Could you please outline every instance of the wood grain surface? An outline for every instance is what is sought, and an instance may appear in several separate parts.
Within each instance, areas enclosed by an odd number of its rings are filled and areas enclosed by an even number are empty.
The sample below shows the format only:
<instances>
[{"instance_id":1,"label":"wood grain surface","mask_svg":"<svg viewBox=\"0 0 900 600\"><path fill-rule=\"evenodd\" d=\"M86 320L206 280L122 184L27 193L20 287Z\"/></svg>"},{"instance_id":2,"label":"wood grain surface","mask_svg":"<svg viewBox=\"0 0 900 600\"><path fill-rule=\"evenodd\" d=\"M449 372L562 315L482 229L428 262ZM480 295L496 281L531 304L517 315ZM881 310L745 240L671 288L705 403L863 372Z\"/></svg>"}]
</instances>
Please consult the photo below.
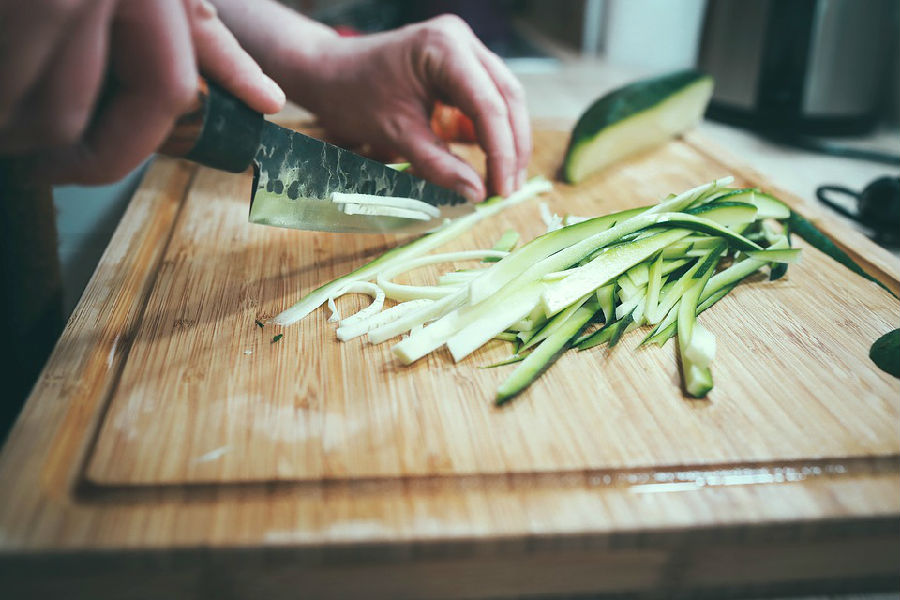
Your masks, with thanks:
<instances>
[{"instance_id":1,"label":"wood grain surface","mask_svg":"<svg viewBox=\"0 0 900 600\"><path fill-rule=\"evenodd\" d=\"M397 242L396 238L275 230L247 223L247 176L230 177L202 168L193 181L147 301L142 322L111 403L86 475L96 485L343 479L378 477L554 472L897 455L900 445L895 425L900 417L900 381L878 370L866 356L871 342L900 322L900 304L888 294L811 248L783 281L769 282L763 275L740 287L701 318L716 335L715 388L706 401L682 396L676 346L636 348L644 333L634 331L616 348L569 353L510 407L497 410L491 402L493 392L513 368L479 369L508 355L511 346L498 341L456 365L444 350L403 368L390 353L392 342L374 346L361 339L339 343L324 307L296 326L258 328L254 321L278 313L302 294L358 266ZM558 214L595 215L638 206L732 172L688 142L678 142L577 187L561 185L541 200ZM488 248L508 228L519 230L527 241L544 230L536 200L484 223L447 248ZM566 141L564 133L538 132L533 172L553 177ZM409 275L411 281L430 282L454 265L439 265ZM359 297L340 300L341 311L356 309ZM738 173L736 185L765 186Z\"/></svg>"},{"instance_id":2,"label":"wood grain surface","mask_svg":"<svg viewBox=\"0 0 900 600\"><path fill-rule=\"evenodd\" d=\"M682 397L674 346L635 350L640 333L630 334L614 352L569 353L523 397L499 411L489 401L504 372L477 368L508 351L498 342L456 365L443 351L406 369L392 363L388 344L339 343L323 308L292 327L258 329L253 320L273 315L308 291L397 243L394 237L315 234L259 227L246 223L248 180L161 159L152 164L0 457L0 574L14 598L66 593L67 597L179 597L257 597L332 596L465 598L525 594L788 588L896 581L900 515L900 385L868 362L868 344L900 322L900 302L811 249L779 282L757 279L743 285L700 318L717 336L716 389L705 402ZM544 199L556 213L592 215L641 204L730 172L742 183L775 190L768 180L690 135L574 189L559 183ZM529 238L543 230L535 203L510 210L459 240L453 247L487 247L509 226ZM824 215L809 215L895 287L900 281L898 262L867 240L833 227ZM532 173L554 175L561 159L565 133L537 130ZM338 305L350 311L360 300L344 297ZM425 269L410 277L435 277Z\"/></svg>"}]
</instances>

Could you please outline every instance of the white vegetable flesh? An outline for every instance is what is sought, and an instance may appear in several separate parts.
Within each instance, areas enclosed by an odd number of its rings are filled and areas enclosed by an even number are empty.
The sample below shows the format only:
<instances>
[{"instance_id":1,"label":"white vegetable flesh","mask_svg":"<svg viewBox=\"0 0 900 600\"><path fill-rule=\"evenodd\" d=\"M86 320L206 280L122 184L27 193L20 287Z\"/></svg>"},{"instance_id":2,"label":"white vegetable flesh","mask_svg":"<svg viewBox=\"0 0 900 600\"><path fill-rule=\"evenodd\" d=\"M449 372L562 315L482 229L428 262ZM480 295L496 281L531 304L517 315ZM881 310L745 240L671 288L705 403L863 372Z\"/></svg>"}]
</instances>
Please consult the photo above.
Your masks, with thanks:
<instances>
[{"instance_id":1,"label":"white vegetable flesh","mask_svg":"<svg viewBox=\"0 0 900 600\"><path fill-rule=\"evenodd\" d=\"M518 344L516 354L500 364L523 362L497 395L505 401L529 385L563 350L584 340L584 348L606 342L613 346L624 334L648 323L657 327L643 340L661 343L677 333L686 390L693 395L705 395L712 387L711 365L717 348L714 336L695 317L730 291L740 280L764 265L797 261L800 251L788 247L786 235L764 225L762 219L785 211L773 197L754 203L756 191L725 189L731 178L723 178L665 198L658 204L586 220L561 219L542 204L539 212L549 232L514 250L519 234L511 230L504 233L493 249L427 254L433 249L458 237L479 221L550 188L548 182L538 179L507 199L479 205L474 213L447 223L436 232L396 249L342 278L323 286L277 317L275 322L293 322L326 300L338 316L333 299L345 293L368 293L374 302L351 317L341 320L336 334L343 341L366 335L373 345L399 336L391 351L402 364L410 364L445 345L455 362L462 361L494 338ZM423 266L452 263L435 285L395 282L396 277ZM410 199L376 200L366 203L335 195L347 208L378 206L404 211L420 210ZM457 272L455 262L482 260L477 268ZM590 323L603 321L604 327L575 340ZM735 262L715 273L723 255ZM382 311L384 299L401 302Z\"/></svg>"}]
</instances>

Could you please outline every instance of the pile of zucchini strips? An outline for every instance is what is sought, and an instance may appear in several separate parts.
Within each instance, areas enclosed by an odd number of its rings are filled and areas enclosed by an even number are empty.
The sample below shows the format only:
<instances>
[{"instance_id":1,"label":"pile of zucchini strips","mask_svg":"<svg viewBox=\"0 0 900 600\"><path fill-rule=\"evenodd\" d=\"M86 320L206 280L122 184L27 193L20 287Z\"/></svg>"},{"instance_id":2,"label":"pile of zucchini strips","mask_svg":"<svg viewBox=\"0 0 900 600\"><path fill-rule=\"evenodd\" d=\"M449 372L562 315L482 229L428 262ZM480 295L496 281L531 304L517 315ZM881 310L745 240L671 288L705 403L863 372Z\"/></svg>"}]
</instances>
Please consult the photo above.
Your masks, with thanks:
<instances>
[{"instance_id":1,"label":"pile of zucchini strips","mask_svg":"<svg viewBox=\"0 0 900 600\"><path fill-rule=\"evenodd\" d=\"M791 248L784 222L791 216L788 206L759 190L730 188L731 178L717 180L666 198L656 204L588 219L571 218L552 225L548 232L516 248L518 234L509 231L490 249L434 254L428 252L452 240L482 220L550 189L550 182L538 176L510 197L489 199L470 215L448 222L438 230L392 250L360 268L313 291L272 321L285 326L302 318L327 301L341 341L364 335L375 345L402 335L391 349L398 360L408 365L445 345L457 363L496 337L512 343L512 355L494 366L515 365L496 393L496 404L503 404L521 393L568 349L586 350L604 344L614 347L624 334L643 326L649 327L642 344L662 344L676 336L686 394L704 398L713 387L711 365L716 349L715 337L698 321L698 315L727 295L742 280L766 267L772 280L785 274L787 264L799 260L799 249ZM447 271L436 285L408 285L392 281L398 275L424 265L478 260L476 268ZM364 293L373 296L371 305L341 320L333 300L346 293ZM384 309L386 298L397 303Z\"/></svg>"}]
</instances>

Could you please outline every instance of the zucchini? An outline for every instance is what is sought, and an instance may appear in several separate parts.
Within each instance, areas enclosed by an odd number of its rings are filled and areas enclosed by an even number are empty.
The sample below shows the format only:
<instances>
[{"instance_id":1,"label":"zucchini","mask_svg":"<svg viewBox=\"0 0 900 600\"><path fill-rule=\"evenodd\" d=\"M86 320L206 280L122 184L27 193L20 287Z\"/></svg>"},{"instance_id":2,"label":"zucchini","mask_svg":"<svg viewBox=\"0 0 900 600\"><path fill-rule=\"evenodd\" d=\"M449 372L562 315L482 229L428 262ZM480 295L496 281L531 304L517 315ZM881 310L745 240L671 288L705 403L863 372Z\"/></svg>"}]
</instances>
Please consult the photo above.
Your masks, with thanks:
<instances>
[{"instance_id":1,"label":"zucchini","mask_svg":"<svg viewBox=\"0 0 900 600\"><path fill-rule=\"evenodd\" d=\"M519 241L520 235L516 230L508 229L502 235L492 247L492 250L498 251L511 252ZM502 258L496 257L485 257L481 262L490 263L498 262Z\"/></svg>"},{"instance_id":2,"label":"zucchini","mask_svg":"<svg viewBox=\"0 0 900 600\"><path fill-rule=\"evenodd\" d=\"M715 353L715 338L697 322L697 316L731 291L740 281L766 264L773 267L798 260L799 250L790 248L788 236L767 219L783 216L784 205L753 190L726 188L728 177L665 198L657 204L581 221L553 230L514 250L518 235L508 231L493 249L421 255L475 224L468 216L394 251L350 274L327 285L305 300L304 310L321 296L331 304L340 293L361 292L376 296L372 306L341 321L337 336L343 340L367 333L373 345L408 332L391 350L402 363L409 364L444 345L458 362L495 338L513 343L511 356L490 367L521 363L497 391L496 402L502 404L523 391L570 346L583 350L605 342L612 349L625 335L646 323L657 325L644 340L662 344L677 333L686 393L701 398L712 388L711 362ZM439 285L396 284L391 277L423 265L450 261L500 258L498 263L443 276ZM515 198L491 201L476 210L497 212ZM385 297L409 301L375 314ZM733 249L730 266L716 273L728 248ZM603 327L592 333L581 335L590 324L603 322Z\"/></svg>"},{"instance_id":3,"label":"zucchini","mask_svg":"<svg viewBox=\"0 0 900 600\"><path fill-rule=\"evenodd\" d=\"M566 181L573 184L623 158L664 143L695 124L704 113L712 93L713 79L709 76L694 70L683 70L655 78L638 81L619 88L595 101L581 116L573 130L563 164L563 174Z\"/></svg>"},{"instance_id":4,"label":"zucchini","mask_svg":"<svg viewBox=\"0 0 900 600\"><path fill-rule=\"evenodd\" d=\"M862 277L874 282L896 298L899 297L887 285L869 274L845 252L837 246L811 222L798 213L791 211L789 219L787 224L791 233L795 233L812 246L821 251L836 261Z\"/></svg>"},{"instance_id":5,"label":"zucchini","mask_svg":"<svg viewBox=\"0 0 900 600\"><path fill-rule=\"evenodd\" d=\"M276 316L271 322L280 325L288 325L298 321L323 304L334 292L351 282L371 279L384 269L422 255L429 251L453 240L472 228L479 222L511 206L530 199L541 193L548 191L552 187L549 181L538 175L530 180L516 192L506 198L495 196L478 205L473 213L464 216L450 222L441 228L388 251L376 259L360 267L348 274L323 285L302 297L299 301Z\"/></svg>"},{"instance_id":6,"label":"zucchini","mask_svg":"<svg viewBox=\"0 0 900 600\"><path fill-rule=\"evenodd\" d=\"M705 397L713 387L712 373L709 364L715 351L715 338L696 321L700 296L713 270L712 266L704 265L696 274L692 284L682 297L679 303L677 322L677 330L685 390L690 395L696 398Z\"/></svg>"},{"instance_id":7,"label":"zucchini","mask_svg":"<svg viewBox=\"0 0 900 600\"><path fill-rule=\"evenodd\" d=\"M527 356L509 377L498 389L495 399L495 404L500 406L512 399L523 391L556 361L589 323L599 308L596 302L589 301L572 313L538 346Z\"/></svg>"}]
</instances>

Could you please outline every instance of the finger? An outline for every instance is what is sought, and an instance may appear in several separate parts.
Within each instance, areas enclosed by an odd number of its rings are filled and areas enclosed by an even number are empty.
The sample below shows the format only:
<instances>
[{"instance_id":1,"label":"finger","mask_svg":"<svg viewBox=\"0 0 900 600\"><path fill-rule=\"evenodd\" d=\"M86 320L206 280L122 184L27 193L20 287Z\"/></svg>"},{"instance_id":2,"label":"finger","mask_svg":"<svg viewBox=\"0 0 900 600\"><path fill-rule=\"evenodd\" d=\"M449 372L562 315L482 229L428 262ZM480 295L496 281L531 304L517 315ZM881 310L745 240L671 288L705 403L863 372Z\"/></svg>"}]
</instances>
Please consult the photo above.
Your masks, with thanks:
<instances>
[{"instance_id":1,"label":"finger","mask_svg":"<svg viewBox=\"0 0 900 600\"><path fill-rule=\"evenodd\" d=\"M486 195L484 185L480 177L470 165L451 153L444 143L432 132L424 115L419 118L412 116L394 119L387 129L386 138L393 140L396 148L412 165L418 175L436 184L455 191L473 202L482 201Z\"/></svg>"},{"instance_id":2,"label":"finger","mask_svg":"<svg viewBox=\"0 0 900 600\"><path fill-rule=\"evenodd\" d=\"M509 117L509 124L513 134L516 153L517 181L517 188L522 185L526 177L526 170L530 160L532 149L532 140L530 123L524 90L519 82L503 62L501 58L486 48L480 41L476 39L476 52L506 103Z\"/></svg>"},{"instance_id":3,"label":"finger","mask_svg":"<svg viewBox=\"0 0 900 600\"><path fill-rule=\"evenodd\" d=\"M92 5L71 24L71 33L60 45L51 58L38 86L29 93L28 106L18 114L15 123L10 126L4 136L5 149L21 153L57 146L72 145L80 139L88 124L98 96L106 66L108 35L107 25L111 10L111 2L106 0Z\"/></svg>"},{"instance_id":4,"label":"finger","mask_svg":"<svg viewBox=\"0 0 900 600\"><path fill-rule=\"evenodd\" d=\"M116 86L109 100L104 102L95 121L87 133L83 142L67 149L43 154L30 164L30 171L41 170L51 181L90 184L103 183L119 179L137 166L158 147L166 137L176 117L185 111L196 95L198 78L187 18L181 0L124 0L116 7L111 38L111 64Z\"/></svg>"},{"instance_id":5,"label":"finger","mask_svg":"<svg viewBox=\"0 0 900 600\"><path fill-rule=\"evenodd\" d=\"M29 91L35 85L49 60L61 43L68 25L79 13L81 7L75 4L66 9L64 4L40 2L26 5L11 2L0 19L0 144L5 136L4 129L10 125ZM1 147L0 152L6 152Z\"/></svg>"},{"instance_id":6,"label":"finger","mask_svg":"<svg viewBox=\"0 0 900 600\"><path fill-rule=\"evenodd\" d=\"M261 68L240 45L232 33L218 17L216 10L207 0L188 0L186 7L189 17L193 42L197 56L198 65L205 75L218 83L258 112L269 114L278 112L285 106L285 95L281 88L270 78L264 74Z\"/></svg>"},{"instance_id":7,"label":"finger","mask_svg":"<svg viewBox=\"0 0 900 600\"><path fill-rule=\"evenodd\" d=\"M517 162L514 142L506 103L488 73L475 54L471 31L462 21L443 19L436 24L429 41L434 47L425 53L425 80L433 82L450 103L458 107L473 120L479 141L487 156L488 186L493 192L507 195L514 190L517 171Z\"/></svg>"}]
</instances>

